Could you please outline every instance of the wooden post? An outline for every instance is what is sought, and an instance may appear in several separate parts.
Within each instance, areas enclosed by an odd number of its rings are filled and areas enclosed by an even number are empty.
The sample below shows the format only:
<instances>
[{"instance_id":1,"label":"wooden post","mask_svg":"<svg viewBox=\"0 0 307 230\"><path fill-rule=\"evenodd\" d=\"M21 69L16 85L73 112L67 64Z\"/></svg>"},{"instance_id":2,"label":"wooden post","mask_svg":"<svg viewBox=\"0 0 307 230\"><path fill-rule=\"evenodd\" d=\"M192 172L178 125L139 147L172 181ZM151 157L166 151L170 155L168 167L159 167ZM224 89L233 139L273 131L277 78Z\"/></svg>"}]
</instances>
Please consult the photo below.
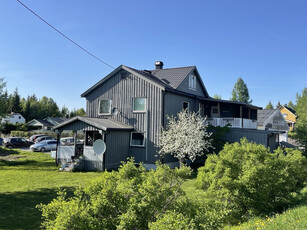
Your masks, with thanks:
<instances>
[{"instance_id":1,"label":"wooden post","mask_svg":"<svg viewBox=\"0 0 307 230\"><path fill-rule=\"evenodd\" d=\"M250 120L251 114L251 109L249 108L248 120L249 118Z\"/></svg>"},{"instance_id":2,"label":"wooden post","mask_svg":"<svg viewBox=\"0 0 307 230\"><path fill-rule=\"evenodd\" d=\"M77 146L77 131L75 130L73 131L74 135L74 144L75 152L74 156L76 156Z\"/></svg>"},{"instance_id":3,"label":"wooden post","mask_svg":"<svg viewBox=\"0 0 307 230\"><path fill-rule=\"evenodd\" d=\"M240 105L240 112L241 124L241 128L243 128L243 112L242 105Z\"/></svg>"},{"instance_id":4,"label":"wooden post","mask_svg":"<svg viewBox=\"0 0 307 230\"><path fill-rule=\"evenodd\" d=\"M218 116L220 119L220 103L218 101Z\"/></svg>"},{"instance_id":5,"label":"wooden post","mask_svg":"<svg viewBox=\"0 0 307 230\"><path fill-rule=\"evenodd\" d=\"M60 135L62 134L58 133L57 134L57 141L56 148L56 152L55 161L57 167L58 165L58 147L60 143Z\"/></svg>"}]
</instances>

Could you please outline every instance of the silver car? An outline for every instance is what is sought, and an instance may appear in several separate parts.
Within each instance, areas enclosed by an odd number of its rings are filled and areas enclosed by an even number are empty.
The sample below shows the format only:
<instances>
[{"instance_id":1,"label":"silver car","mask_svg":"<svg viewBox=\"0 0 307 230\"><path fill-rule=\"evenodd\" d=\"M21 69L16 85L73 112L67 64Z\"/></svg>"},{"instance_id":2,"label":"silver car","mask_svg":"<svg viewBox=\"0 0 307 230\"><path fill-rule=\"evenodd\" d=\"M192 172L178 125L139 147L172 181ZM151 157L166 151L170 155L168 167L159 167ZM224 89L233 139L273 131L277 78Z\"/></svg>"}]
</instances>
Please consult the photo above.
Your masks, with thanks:
<instances>
[{"instance_id":1,"label":"silver car","mask_svg":"<svg viewBox=\"0 0 307 230\"><path fill-rule=\"evenodd\" d=\"M33 151L38 151L43 152L47 151L56 150L57 142L56 140L45 140L34 144L30 146L30 149Z\"/></svg>"}]
</instances>

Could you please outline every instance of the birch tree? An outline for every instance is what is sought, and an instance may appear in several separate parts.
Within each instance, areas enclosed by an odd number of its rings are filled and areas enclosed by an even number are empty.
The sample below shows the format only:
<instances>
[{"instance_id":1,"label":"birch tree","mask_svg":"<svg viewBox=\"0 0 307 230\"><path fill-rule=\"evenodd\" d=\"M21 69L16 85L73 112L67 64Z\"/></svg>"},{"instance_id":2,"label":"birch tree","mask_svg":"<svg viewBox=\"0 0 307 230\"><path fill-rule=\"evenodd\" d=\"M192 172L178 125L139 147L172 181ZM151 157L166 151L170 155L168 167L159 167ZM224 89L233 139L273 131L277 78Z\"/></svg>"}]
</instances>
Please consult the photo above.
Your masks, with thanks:
<instances>
[{"instance_id":1,"label":"birch tree","mask_svg":"<svg viewBox=\"0 0 307 230\"><path fill-rule=\"evenodd\" d=\"M178 113L177 117L167 117L168 121L166 129L162 130L159 141L159 146L160 148L159 153L162 157L166 154L170 154L179 159L180 167L181 167L185 158L189 159L193 162L197 156L200 156L211 147L211 140L209 137L212 135L206 131L206 126L204 126L205 118L201 117L199 114L194 112L190 113L185 110Z\"/></svg>"}]
</instances>

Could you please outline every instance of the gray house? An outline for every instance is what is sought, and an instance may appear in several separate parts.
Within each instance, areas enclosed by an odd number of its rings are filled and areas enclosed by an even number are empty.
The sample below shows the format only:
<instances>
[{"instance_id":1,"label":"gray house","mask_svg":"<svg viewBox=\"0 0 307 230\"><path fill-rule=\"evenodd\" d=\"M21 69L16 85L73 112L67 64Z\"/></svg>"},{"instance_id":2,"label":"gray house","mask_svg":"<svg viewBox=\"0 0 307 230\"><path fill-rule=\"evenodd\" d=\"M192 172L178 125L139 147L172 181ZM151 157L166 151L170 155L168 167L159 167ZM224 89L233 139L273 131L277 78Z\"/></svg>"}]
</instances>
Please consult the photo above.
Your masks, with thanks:
<instances>
[{"instance_id":1,"label":"gray house","mask_svg":"<svg viewBox=\"0 0 307 230\"><path fill-rule=\"evenodd\" d=\"M154 167L156 161L160 159L157 153L158 138L162 128L166 125L168 115L175 115L182 110L199 111L202 116L207 116L207 122L215 126L230 124L233 128L248 129L257 129L257 111L258 107L248 104L224 100L217 100L210 97L195 66L163 69L163 61L155 62L155 70L138 70L122 65L117 68L82 94L86 101L86 117L75 117L53 128L60 134L65 130L72 130L76 133L85 132L85 143L82 150L84 166L88 169L98 168L103 169L117 168L127 157L134 157L137 162L144 162L147 168ZM68 162L72 155L76 155L76 149L67 149L72 146L58 146L58 160ZM95 155L93 151L93 142L98 139L103 139L106 144L106 152L102 155ZM171 156L164 157L164 163L176 166L178 161Z\"/></svg>"}]
</instances>

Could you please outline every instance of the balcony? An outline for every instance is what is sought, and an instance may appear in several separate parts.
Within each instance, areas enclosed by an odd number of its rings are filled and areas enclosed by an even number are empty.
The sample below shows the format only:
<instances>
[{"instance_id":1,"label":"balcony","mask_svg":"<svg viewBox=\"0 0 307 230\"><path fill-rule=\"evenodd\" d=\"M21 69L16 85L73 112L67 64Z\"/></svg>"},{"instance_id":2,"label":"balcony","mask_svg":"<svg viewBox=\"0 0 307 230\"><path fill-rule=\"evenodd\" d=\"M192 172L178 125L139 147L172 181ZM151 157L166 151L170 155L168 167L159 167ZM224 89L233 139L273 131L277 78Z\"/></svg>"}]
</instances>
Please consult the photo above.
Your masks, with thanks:
<instances>
[{"instance_id":1,"label":"balcony","mask_svg":"<svg viewBox=\"0 0 307 230\"><path fill-rule=\"evenodd\" d=\"M214 126L218 126L223 127L229 124L231 128L240 128L253 129L257 129L257 120L242 118L222 117L224 118L207 118L205 122L205 125L210 124Z\"/></svg>"}]
</instances>

